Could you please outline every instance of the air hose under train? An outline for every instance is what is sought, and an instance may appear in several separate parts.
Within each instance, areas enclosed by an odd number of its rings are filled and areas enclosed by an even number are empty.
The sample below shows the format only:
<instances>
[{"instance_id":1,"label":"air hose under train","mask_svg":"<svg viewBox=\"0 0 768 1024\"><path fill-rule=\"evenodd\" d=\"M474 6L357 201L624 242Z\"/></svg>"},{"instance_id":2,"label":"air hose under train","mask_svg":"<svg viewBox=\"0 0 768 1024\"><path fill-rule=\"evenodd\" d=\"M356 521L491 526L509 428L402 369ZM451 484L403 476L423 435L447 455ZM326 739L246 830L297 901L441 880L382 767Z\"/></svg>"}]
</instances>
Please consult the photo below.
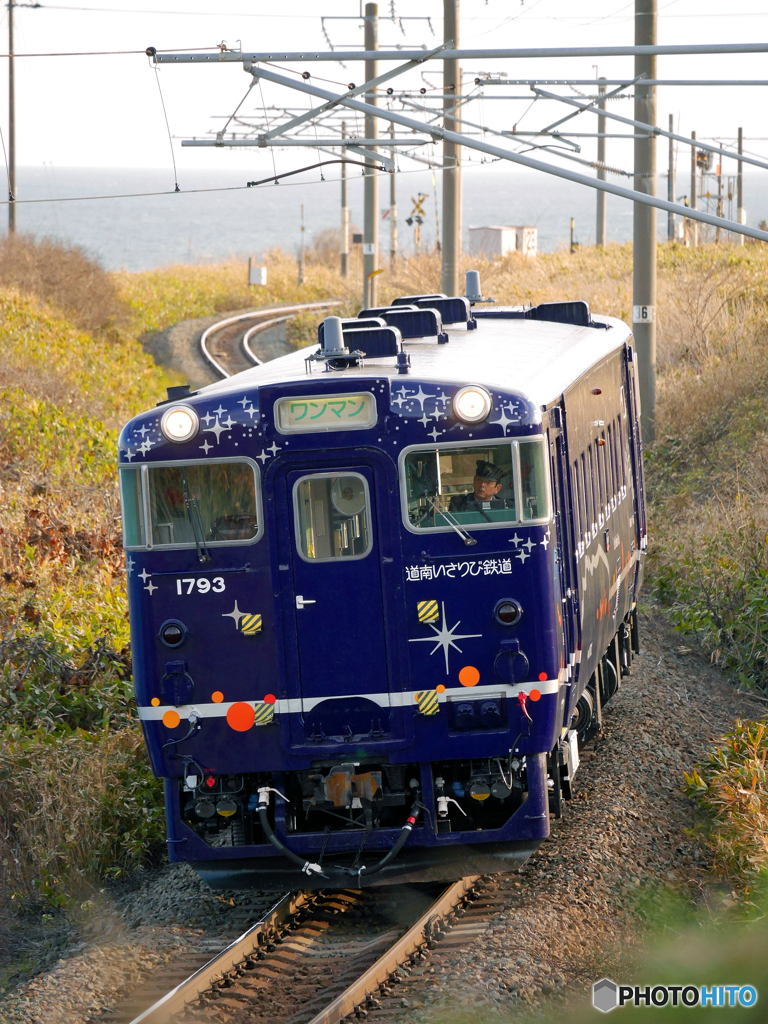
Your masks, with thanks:
<instances>
[{"instance_id":1,"label":"air hose under train","mask_svg":"<svg viewBox=\"0 0 768 1024\"><path fill-rule=\"evenodd\" d=\"M294 852L284 844L273 829L268 820L269 794L273 791L287 802L291 802L279 791L271 787L263 787L258 790L259 796L258 812L261 825L265 835L272 845L290 861L299 867L303 874L325 877L332 875L354 876L360 879L377 873L394 860L404 845L417 821L420 805L415 803L395 843L379 862L369 867L351 868L333 866L325 868L317 863L312 863Z\"/></svg>"}]
</instances>

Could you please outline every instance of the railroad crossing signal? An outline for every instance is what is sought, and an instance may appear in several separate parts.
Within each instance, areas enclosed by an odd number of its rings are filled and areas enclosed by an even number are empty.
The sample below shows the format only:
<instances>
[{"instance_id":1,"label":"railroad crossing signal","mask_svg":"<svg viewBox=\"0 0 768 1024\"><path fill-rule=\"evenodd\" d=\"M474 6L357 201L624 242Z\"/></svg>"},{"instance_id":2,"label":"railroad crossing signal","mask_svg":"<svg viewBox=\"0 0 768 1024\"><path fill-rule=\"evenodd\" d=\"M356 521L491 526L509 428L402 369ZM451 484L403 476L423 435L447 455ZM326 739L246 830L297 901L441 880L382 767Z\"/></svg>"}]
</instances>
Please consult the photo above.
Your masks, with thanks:
<instances>
[{"instance_id":1,"label":"railroad crossing signal","mask_svg":"<svg viewBox=\"0 0 768 1024\"><path fill-rule=\"evenodd\" d=\"M420 242L420 227L424 223L425 213L423 204L428 197L427 194L418 193L416 197L411 197L413 208L410 216L406 219L406 223L409 227L415 224L414 231L414 240L416 252L419 252Z\"/></svg>"}]
</instances>

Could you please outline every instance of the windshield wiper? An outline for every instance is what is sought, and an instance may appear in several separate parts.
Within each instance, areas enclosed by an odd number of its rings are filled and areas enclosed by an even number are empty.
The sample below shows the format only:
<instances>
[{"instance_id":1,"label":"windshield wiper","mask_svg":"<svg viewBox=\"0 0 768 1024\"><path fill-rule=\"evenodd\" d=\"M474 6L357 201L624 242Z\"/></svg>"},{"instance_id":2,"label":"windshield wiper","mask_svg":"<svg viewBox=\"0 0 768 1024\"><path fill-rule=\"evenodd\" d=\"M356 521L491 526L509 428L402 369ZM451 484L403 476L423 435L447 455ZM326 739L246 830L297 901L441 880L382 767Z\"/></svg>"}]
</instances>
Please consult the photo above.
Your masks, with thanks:
<instances>
[{"instance_id":1,"label":"windshield wiper","mask_svg":"<svg viewBox=\"0 0 768 1024\"><path fill-rule=\"evenodd\" d=\"M183 491L187 517L191 525L195 541L198 559L202 563L210 561L211 557L205 544L203 527L196 499L191 496L187 478L186 469L182 469Z\"/></svg>"},{"instance_id":2,"label":"windshield wiper","mask_svg":"<svg viewBox=\"0 0 768 1024\"><path fill-rule=\"evenodd\" d=\"M471 546L476 545L477 541L459 525L455 518L450 513L439 508L435 500L427 495L427 500L431 505L435 513L441 515L451 527L461 538L466 546Z\"/></svg>"}]
</instances>

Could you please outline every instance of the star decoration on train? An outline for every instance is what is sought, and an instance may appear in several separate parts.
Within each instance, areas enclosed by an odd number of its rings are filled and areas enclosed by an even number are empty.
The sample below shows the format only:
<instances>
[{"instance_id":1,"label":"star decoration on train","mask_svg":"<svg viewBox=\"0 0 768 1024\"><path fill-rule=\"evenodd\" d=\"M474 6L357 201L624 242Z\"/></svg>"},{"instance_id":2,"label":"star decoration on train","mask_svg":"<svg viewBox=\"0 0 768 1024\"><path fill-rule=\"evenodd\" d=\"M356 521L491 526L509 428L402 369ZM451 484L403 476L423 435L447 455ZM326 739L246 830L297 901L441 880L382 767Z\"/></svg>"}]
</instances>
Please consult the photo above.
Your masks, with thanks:
<instances>
[{"instance_id":1,"label":"star decoration on train","mask_svg":"<svg viewBox=\"0 0 768 1024\"><path fill-rule=\"evenodd\" d=\"M220 442L220 437L221 433L225 432L228 428L220 423L218 417L216 417L216 421L213 427L207 427L203 429L207 432L212 432L216 436L217 444L221 443Z\"/></svg>"},{"instance_id":2,"label":"star decoration on train","mask_svg":"<svg viewBox=\"0 0 768 1024\"><path fill-rule=\"evenodd\" d=\"M240 611L240 610L236 599L233 611L229 613L222 613L222 617L231 617L234 621L236 629L238 629L240 620L248 613Z\"/></svg>"},{"instance_id":3,"label":"star decoration on train","mask_svg":"<svg viewBox=\"0 0 768 1024\"><path fill-rule=\"evenodd\" d=\"M145 567L138 575L146 585L147 580L150 579L151 573L150 575L147 571Z\"/></svg>"},{"instance_id":4,"label":"star decoration on train","mask_svg":"<svg viewBox=\"0 0 768 1024\"><path fill-rule=\"evenodd\" d=\"M124 452L124 456L126 460L130 463L136 455L131 448L126 448Z\"/></svg>"},{"instance_id":5,"label":"star decoration on train","mask_svg":"<svg viewBox=\"0 0 768 1024\"><path fill-rule=\"evenodd\" d=\"M444 654L446 675L449 675L449 651L452 647L462 654L462 650L455 641L473 638L481 638L483 634L456 634L455 631L460 624L460 619L451 628L447 628L444 602L441 602L442 614L442 622L439 629L434 624L428 624L434 635L427 637L411 638L408 642L430 642L435 644L430 653L430 657L442 648Z\"/></svg>"},{"instance_id":6,"label":"star decoration on train","mask_svg":"<svg viewBox=\"0 0 768 1024\"><path fill-rule=\"evenodd\" d=\"M152 583L150 578L150 580L147 584L144 589L149 592L150 598L154 591L158 589L158 587Z\"/></svg>"},{"instance_id":7,"label":"star decoration on train","mask_svg":"<svg viewBox=\"0 0 768 1024\"><path fill-rule=\"evenodd\" d=\"M143 454L145 454L153 447L155 443L149 439L145 439L142 444L138 446L138 450Z\"/></svg>"},{"instance_id":8,"label":"star decoration on train","mask_svg":"<svg viewBox=\"0 0 768 1024\"><path fill-rule=\"evenodd\" d=\"M545 549L545 551L548 550L548 547L551 540L551 533L549 528L540 543Z\"/></svg>"},{"instance_id":9,"label":"star decoration on train","mask_svg":"<svg viewBox=\"0 0 768 1024\"><path fill-rule=\"evenodd\" d=\"M434 426L432 431L428 432L427 436L432 437L434 441L437 441L438 437L440 437L444 431L438 431Z\"/></svg>"},{"instance_id":10,"label":"star decoration on train","mask_svg":"<svg viewBox=\"0 0 768 1024\"><path fill-rule=\"evenodd\" d=\"M130 554L128 554L126 560L126 571L128 576L130 576L135 565L135 562Z\"/></svg>"},{"instance_id":11,"label":"star decoration on train","mask_svg":"<svg viewBox=\"0 0 768 1024\"><path fill-rule=\"evenodd\" d=\"M207 439L205 439L203 444L199 446L201 450L204 450L206 456L210 450L213 450L213 446L208 443Z\"/></svg>"},{"instance_id":12,"label":"star decoration on train","mask_svg":"<svg viewBox=\"0 0 768 1024\"><path fill-rule=\"evenodd\" d=\"M499 417L494 420L490 420L489 423L502 426L503 436L506 436L507 427L512 424L520 423L520 416L509 416L508 413L516 411L515 403L510 403L508 406L500 405L499 410Z\"/></svg>"}]
</instances>

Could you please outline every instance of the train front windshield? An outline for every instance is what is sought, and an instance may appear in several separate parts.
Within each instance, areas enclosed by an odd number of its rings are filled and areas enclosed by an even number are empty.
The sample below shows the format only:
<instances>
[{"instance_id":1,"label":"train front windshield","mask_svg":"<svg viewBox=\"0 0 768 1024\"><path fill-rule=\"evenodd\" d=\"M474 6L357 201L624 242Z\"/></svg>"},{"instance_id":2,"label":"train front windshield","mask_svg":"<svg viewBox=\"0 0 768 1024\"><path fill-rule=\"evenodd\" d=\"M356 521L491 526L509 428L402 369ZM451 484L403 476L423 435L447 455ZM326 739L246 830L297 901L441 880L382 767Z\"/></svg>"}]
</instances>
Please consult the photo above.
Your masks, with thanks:
<instances>
[{"instance_id":1,"label":"train front windshield","mask_svg":"<svg viewBox=\"0 0 768 1024\"><path fill-rule=\"evenodd\" d=\"M452 529L451 521L464 527L501 526L549 519L549 506L544 448L540 438L506 443L423 448L409 451L404 458L405 498L408 526L418 529Z\"/></svg>"}]
</instances>

